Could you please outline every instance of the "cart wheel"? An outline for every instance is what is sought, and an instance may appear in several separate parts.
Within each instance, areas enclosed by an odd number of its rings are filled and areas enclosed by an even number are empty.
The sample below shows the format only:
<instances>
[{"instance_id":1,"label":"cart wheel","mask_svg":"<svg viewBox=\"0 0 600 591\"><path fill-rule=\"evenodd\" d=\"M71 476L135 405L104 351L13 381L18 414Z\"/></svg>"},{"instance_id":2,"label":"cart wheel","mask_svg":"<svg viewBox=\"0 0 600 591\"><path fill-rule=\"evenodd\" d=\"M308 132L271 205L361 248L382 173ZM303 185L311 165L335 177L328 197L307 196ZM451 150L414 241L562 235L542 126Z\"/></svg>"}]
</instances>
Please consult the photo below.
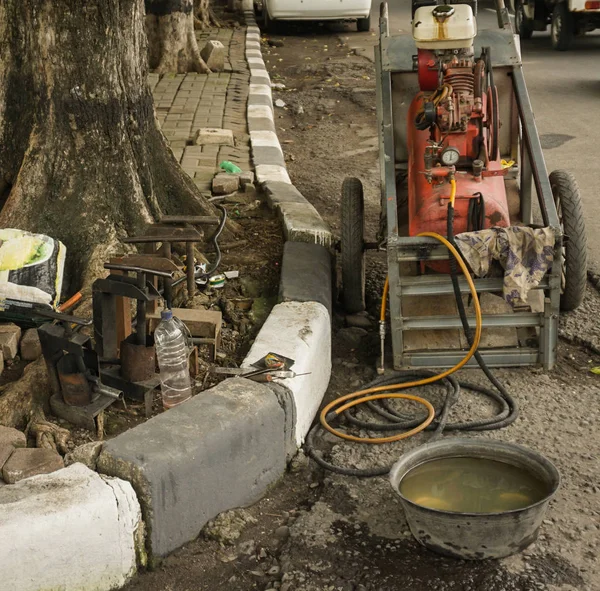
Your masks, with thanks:
<instances>
[{"instance_id":1,"label":"cart wheel","mask_svg":"<svg viewBox=\"0 0 600 591\"><path fill-rule=\"evenodd\" d=\"M515 27L517 32L521 38L526 40L531 38L533 33L533 27L531 19L528 19L525 13L524 9L523 0L517 0L515 10Z\"/></svg>"},{"instance_id":2,"label":"cart wheel","mask_svg":"<svg viewBox=\"0 0 600 591\"><path fill-rule=\"evenodd\" d=\"M567 2L560 2L555 5L552 13L551 32L552 47L556 50L561 51L566 51L570 47L574 37L575 29L573 16L569 9Z\"/></svg>"},{"instance_id":3,"label":"cart wheel","mask_svg":"<svg viewBox=\"0 0 600 591\"><path fill-rule=\"evenodd\" d=\"M357 31L360 32L370 32L371 20L370 14L368 17L362 18L357 19Z\"/></svg>"},{"instance_id":4,"label":"cart wheel","mask_svg":"<svg viewBox=\"0 0 600 591\"><path fill-rule=\"evenodd\" d=\"M356 313L365 310L365 260L364 237L364 204L363 187L361 181L356 178L349 177L344 180L342 187L341 210L341 254L343 301L345 310L349 313Z\"/></svg>"},{"instance_id":5,"label":"cart wheel","mask_svg":"<svg viewBox=\"0 0 600 591\"><path fill-rule=\"evenodd\" d=\"M552 172L549 178L562 230L567 239L563 247L563 267L561 281L561 310L566 311L571 311L577 308L583 300L587 281L587 241L583 209L581 199L580 189L573 175L565 171L558 170Z\"/></svg>"}]
</instances>

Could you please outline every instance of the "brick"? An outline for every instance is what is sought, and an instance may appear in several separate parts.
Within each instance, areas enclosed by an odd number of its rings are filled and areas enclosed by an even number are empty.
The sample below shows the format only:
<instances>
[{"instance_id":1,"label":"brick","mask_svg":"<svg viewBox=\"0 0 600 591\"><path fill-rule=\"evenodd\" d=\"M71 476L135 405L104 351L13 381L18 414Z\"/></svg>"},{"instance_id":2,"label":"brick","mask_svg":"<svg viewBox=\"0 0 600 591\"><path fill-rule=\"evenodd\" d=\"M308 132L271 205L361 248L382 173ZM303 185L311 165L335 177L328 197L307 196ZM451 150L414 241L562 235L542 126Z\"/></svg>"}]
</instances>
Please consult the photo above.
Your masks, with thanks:
<instances>
[{"instance_id":1,"label":"brick","mask_svg":"<svg viewBox=\"0 0 600 591\"><path fill-rule=\"evenodd\" d=\"M246 172L244 172L239 175L241 188L245 188L247 184L248 185L253 185L254 183L254 173L250 171Z\"/></svg>"},{"instance_id":2,"label":"brick","mask_svg":"<svg viewBox=\"0 0 600 591\"><path fill-rule=\"evenodd\" d=\"M17 448L5 464L2 470L3 480L9 484L13 484L19 481L32 476L51 473L64 467L64 463L62 458L58 453L50 449L34 448Z\"/></svg>"},{"instance_id":3,"label":"brick","mask_svg":"<svg viewBox=\"0 0 600 591\"><path fill-rule=\"evenodd\" d=\"M212 128L202 128L197 131L193 142L197 145L234 145L234 140L232 131L228 129Z\"/></svg>"},{"instance_id":4,"label":"brick","mask_svg":"<svg viewBox=\"0 0 600 591\"><path fill-rule=\"evenodd\" d=\"M237 174L220 173L215 176L212 183L212 190L215 195L222 195L232 193L238 191L240 180Z\"/></svg>"},{"instance_id":5,"label":"brick","mask_svg":"<svg viewBox=\"0 0 600 591\"><path fill-rule=\"evenodd\" d=\"M16 449L11 445L0 445L0 473L3 467L14 451Z\"/></svg>"},{"instance_id":6,"label":"brick","mask_svg":"<svg viewBox=\"0 0 600 591\"><path fill-rule=\"evenodd\" d=\"M21 350L21 358L26 361L33 361L37 359L42 355L42 351L37 329L33 328L26 330L21 340L20 346Z\"/></svg>"},{"instance_id":7,"label":"brick","mask_svg":"<svg viewBox=\"0 0 600 591\"><path fill-rule=\"evenodd\" d=\"M18 348L21 331L20 327L12 323L0 324L0 347L3 354L4 360L10 359L14 359L18 352Z\"/></svg>"},{"instance_id":8,"label":"brick","mask_svg":"<svg viewBox=\"0 0 600 591\"><path fill-rule=\"evenodd\" d=\"M18 430L13 428L0 425L0 446L8 445L16 448L19 447L26 447L27 443L26 437L24 433Z\"/></svg>"}]
</instances>

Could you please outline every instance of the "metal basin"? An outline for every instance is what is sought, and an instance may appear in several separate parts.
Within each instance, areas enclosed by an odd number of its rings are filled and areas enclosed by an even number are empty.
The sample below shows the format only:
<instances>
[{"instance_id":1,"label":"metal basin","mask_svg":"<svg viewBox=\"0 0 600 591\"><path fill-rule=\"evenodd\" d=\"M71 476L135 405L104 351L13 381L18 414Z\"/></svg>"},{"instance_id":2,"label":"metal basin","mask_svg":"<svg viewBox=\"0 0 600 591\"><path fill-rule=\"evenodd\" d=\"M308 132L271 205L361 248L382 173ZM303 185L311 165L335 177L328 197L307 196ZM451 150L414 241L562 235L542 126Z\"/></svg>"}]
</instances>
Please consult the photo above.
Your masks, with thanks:
<instances>
[{"instance_id":1,"label":"metal basin","mask_svg":"<svg viewBox=\"0 0 600 591\"><path fill-rule=\"evenodd\" d=\"M559 487L560 477L554 465L540 454L521 446L488 439L447 438L415 449L402 456L390 471L391 484L400 497L411 532L422 545L438 553L461 559L476 560L504 557L521 551L535 541L549 503ZM545 496L533 504L518 509L495 513L464 513L429 508L409 500L400 491L401 482L411 470L427 462L445 458L473 458L503 462L526 471L543 483Z\"/></svg>"}]
</instances>

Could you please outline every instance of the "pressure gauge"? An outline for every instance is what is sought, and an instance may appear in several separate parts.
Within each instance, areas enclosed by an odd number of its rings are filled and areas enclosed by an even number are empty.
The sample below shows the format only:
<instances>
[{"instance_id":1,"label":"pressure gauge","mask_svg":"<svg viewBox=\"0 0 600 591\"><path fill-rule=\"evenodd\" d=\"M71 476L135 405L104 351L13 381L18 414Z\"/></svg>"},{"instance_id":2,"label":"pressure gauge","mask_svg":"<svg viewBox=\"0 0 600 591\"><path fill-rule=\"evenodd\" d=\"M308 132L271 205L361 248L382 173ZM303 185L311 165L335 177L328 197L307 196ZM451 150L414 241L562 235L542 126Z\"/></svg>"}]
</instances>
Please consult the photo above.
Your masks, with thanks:
<instances>
[{"instance_id":1,"label":"pressure gauge","mask_svg":"<svg viewBox=\"0 0 600 591\"><path fill-rule=\"evenodd\" d=\"M441 160L444 165L448 166L452 166L457 164L460 158L460 153L458 149L453 147L447 147L442 151L441 156Z\"/></svg>"}]
</instances>

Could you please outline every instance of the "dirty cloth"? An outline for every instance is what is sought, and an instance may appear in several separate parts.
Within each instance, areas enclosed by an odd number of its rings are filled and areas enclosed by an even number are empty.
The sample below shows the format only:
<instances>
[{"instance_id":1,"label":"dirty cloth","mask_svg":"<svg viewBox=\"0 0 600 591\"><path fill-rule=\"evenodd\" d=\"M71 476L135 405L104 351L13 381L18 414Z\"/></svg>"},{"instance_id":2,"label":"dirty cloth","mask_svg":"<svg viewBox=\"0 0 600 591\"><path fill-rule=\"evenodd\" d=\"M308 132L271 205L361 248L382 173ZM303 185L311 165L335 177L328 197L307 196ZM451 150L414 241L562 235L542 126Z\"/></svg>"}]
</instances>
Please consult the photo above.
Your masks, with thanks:
<instances>
[{"instance_id":1,"label":"dirty cloth","mask_svg":"<svg viewBox=\"0 0 600 591\"><path fill-rule=\"evenodd\" d=\"M463 257L477 277L483 277L488 274L493 260L499 261L504 270L503 296L511 306L527 303L527 293L537 286L553 263L555 236L551 228L535 229L523 226L514 226L506 228L496 227L479 231L462 233L455 236L455 240Z\"/></svg>"}]
</instances>

